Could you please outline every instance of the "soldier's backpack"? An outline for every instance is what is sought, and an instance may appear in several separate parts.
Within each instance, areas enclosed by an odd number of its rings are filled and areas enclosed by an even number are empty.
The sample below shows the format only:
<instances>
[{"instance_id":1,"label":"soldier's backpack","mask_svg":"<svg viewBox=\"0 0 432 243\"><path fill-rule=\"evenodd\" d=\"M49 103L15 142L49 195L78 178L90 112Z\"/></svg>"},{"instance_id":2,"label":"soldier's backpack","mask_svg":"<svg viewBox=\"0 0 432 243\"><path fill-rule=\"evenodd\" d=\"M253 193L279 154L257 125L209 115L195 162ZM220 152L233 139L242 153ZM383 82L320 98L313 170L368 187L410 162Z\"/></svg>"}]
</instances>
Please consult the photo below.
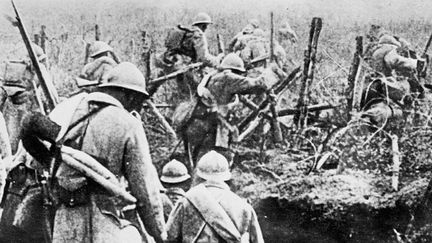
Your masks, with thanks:
<instances>
[{"instance_id":1,"label":"soldier's backpack","mask_svg":"<svg viewBox=\"0 0 432 243\"><path fill-rule=\"evenodd\" d=\"M1 71L2 75L0 79L2 80L2 85L7 86L19 87L26 88L28 85L25 80L30 80L32 79L34 75L30 70L28 65L23 61L7 61L1 65Z\"/></svg>"},{"instance_id":2,"label":"soldier's backpack","mask_svg":"<svg viewBox=\"0 0 432 243\"><path fill-rule=\"evenodd\" d=\"M192 38L194 34L194 30L192 30L186 27L179 25L178 26L173 28L168 31L168 33L167 37L165 41L165 46L167 49L167 51L173 54L180 54L188 56L195 60L196 56L196 53L193 45Z\"/></svg>"}]
</instances>

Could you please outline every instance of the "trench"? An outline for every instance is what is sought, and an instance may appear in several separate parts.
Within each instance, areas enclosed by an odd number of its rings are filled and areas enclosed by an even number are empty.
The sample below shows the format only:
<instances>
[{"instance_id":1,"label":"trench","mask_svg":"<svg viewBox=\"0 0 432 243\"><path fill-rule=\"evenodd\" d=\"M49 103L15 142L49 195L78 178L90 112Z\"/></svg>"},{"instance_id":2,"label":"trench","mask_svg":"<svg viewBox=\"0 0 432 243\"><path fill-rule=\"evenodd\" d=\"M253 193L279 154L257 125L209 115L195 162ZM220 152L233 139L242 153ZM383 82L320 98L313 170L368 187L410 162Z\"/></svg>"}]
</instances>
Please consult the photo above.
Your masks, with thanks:
<instances>
[{"instance_id":1,"label":"trench","mask_svg":"<svg viewBox=\"0 0 432 243\"><path fill-rule=\"evenodd\" d=\"M410 219L410 210L408 206L398 203L392 207L373 209L363 204L355 204L343 209L341 215L338 219L333 219L326 217L325 212L311 207L304 207L308 203L303 201L291 202L285 199L281 199L274 197L268 197L258 201L254 206L262 229L265 242L276 242L310 243L359 242L396 242L396 237L393 229L403 233Z\"/></svg>"}]
</instances>

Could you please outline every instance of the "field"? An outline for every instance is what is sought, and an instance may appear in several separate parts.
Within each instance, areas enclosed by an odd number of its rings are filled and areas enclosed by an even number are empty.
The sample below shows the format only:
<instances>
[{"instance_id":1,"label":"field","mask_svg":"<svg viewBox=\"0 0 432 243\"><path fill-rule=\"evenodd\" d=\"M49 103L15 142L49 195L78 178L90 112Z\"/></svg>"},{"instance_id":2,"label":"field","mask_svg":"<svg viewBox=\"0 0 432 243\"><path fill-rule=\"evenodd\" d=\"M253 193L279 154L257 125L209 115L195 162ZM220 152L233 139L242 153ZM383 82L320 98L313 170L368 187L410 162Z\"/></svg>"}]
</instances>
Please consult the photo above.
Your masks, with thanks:
<instances>
[{"instance_id":1,"label":"field","mask_svg":"<svg viewBox=\"0 0 432 243\"><path fill-rule=\"evenodd\" d=\"M31 37L40 31L40 25L45 25L48 37L47 52L49 59L49 68L61 96L67 96L77 89L73 80L83 67L86 42L94 41L94 24L100 25L102 35L101 39L110 43L121 60L135 63L144 71L142 56L143 47L141 32L146 30L153 55L162 51L167 31L178 24L189 25L197 12L205 11L212 16L214 24L209 29L207 35L211 52L217 53L216 34L222 34L226 43L253 18L258 18L261 28L269 30L269 12L274 11L276 28L287 21L296 32L300 42L285 47L290 58L301 66L308 38L310 21L314 17L322 17L324 23L318 47L317 62L311 96L312 103L327 102L334 103L345 100L345 91L347 87L347 74L351 64L355 47L355 37L366 33L371 24L378 24L409 41L413 49L421 54L432 31L432 2L424 0L408 1L381 1L363 0L359 1L289 0L254 1L242 0L237 1L217 0L213 1L185 0L181 1L167 0L90 1L78 0L65 1L55 0L31 1L15 0ZM405 231L412 211L427 186L432 159L429 153L429 135L417 136L418 128L408 122L399 130L402 158L401 190L397 192L390 191L391 163L390 140L384 137L376 136L367 146L357 145L363 147L362 153L353 151L345 158L348 165L346 173L340 176L328 171L307 176L303 175L307 166L304 159L311 155L310 151L293 153L270 144L264 154L260 153L253 138L241 145L238 165L234 170L239 180L232 185L238 193L252 201L263 218L264 229L268 242L277 242L284 238L295 242L360 242L364 241L393 242L397 240L392 230ZM6 20L0 18L0 61L25 57L25 51L17 29L13 28ZM174 148L175 142L160 134L149 132L153 158L159 169ZM156 95L155 102L172 102L175 85L167 84ZM293 107L296 100L296 86L287 92L278 108ZM332 113L328 120L330 124L348 123L342 107L339 113ZM13 15L8 1L0 0L0 8L5 14ZM410 238L413 242L422 242L422 233L411 233ZM282 216L274 214L275 210L283 210ZM302 223L290 218L303 217ZM381 223L386 224L382 226L370 225ZM149 129L154 124L146 124ZM375 227L373 233L367 231ZM296 133L290 130L286 134ZM155 71L150 75L155 78Z\"/></svg>"}]
</instances>

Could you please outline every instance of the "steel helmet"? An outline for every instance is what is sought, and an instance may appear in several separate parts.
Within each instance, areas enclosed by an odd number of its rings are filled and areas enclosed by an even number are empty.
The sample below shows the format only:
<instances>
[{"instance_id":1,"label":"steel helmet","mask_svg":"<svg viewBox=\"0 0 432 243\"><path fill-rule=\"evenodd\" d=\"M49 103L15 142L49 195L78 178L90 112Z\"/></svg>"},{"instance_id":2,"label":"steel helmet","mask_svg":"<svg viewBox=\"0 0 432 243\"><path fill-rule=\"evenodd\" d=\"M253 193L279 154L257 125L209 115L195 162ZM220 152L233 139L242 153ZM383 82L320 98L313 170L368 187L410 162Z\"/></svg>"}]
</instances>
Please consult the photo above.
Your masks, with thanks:
<instances>
[{"instance_id":1,"label":"steel helmet","mask_svg":"<svg viewBox=\"0 0 432 243\"><path fill-rule=\"evenodd\" d=\"M220 67L223 69L233 69L241 72L245 72L244 64L242 59L236 54L235 53L231 53L227 55L226 55L224 59L222 61Z\"/></svg>"},{"instance_id":2,"label":"steel helmet","mask_svg":"<svg viewBox=\"0 0 432 243\"><path fill-rule=\"evenodd\" d=\"M174 159L169 162L163 167L162 171L162 175L160 179L162 182L167 183L178 183L183 182L189 179L191 177L190 176L185 165L179 161Z\"/></svg>"},{"instance_id":3,"label":"steel helmet","mask_svg":"<svg viewBox=\"0 0 432 243\"><path fill-rule=\"evenodd\" d=\"M250 19L248 23L249 24L254 28L258 28L259 27L259 23L258 19Z\"/></svg>"},{"instance_id":4,"label":"steel helmet","mask_svg":"<svg viewBox=\"0 0 432 243\"><path fill-rule=\"evenodd\" d=\"M229 170L229 164L227 160L223 155L212 150L201 157L197 164L196 175L203 179L207 180L216 181L226 181L231 178L231 174Z\"/></svg>"},{"instance_id":5,"label":"steel helmet","mask_svg":"<svg viewBox=\"0 0 432 243\"><path fill-rule=\"evenodd\" d=\"M207 13L201 12L202 13L198 13L194 20L194 21L192 25L203 24L212 24L212 22L211 18Z\"/></svg>"},{"instance_id":6,"label":"steel helmet","mask_svg":"<svg viewBox=\"0 0 432 243\"><path fill-rule=\"evenodd\" d=\"M107 52L112 52L113 50L113 48L106 43L102 41L94 41L90 47L90 57L92 57L92 58L100 54Z\"/></svg>"},{"instance_id":7,"label":"steel helmet","mask_svg":"<svg viewBox=\"0 0 432 243\"><path fill-rule=\"evenodd\" d=\"M122 62L115 67L108 73L107 82L98 86L101 87L118 87L127 89L139 92L145 95L148 95L148 92L146 90L146 82L144 77L140 70L133 64L129 62Z\"/></svg>"}]
</instances>

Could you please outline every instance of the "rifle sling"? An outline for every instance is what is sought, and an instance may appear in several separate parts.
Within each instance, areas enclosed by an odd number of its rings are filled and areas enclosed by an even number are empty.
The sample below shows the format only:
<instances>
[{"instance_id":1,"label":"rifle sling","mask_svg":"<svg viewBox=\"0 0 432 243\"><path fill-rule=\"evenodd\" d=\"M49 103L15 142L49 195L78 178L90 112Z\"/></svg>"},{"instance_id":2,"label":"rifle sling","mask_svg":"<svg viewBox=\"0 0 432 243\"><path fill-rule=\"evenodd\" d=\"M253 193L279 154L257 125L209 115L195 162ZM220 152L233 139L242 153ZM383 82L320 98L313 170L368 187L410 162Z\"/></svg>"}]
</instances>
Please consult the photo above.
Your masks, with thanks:
<instances>
[{"instance_id":1,"label":"rifle sling","mask_svg":"<svg viewBox=\"0 0 432 243\"><path fill-rule=\"evenodd\" d=\"M241 242L241 235L238 229L235 225L232 220L227 213L222 207L209 192L205 185L201 184L191 189L189 193L185 197L199 212L206 224L210 226L217 234L227 242ZM198 234L197 236L194 238L198 238Z\"/></svg>"}]
</instances>

